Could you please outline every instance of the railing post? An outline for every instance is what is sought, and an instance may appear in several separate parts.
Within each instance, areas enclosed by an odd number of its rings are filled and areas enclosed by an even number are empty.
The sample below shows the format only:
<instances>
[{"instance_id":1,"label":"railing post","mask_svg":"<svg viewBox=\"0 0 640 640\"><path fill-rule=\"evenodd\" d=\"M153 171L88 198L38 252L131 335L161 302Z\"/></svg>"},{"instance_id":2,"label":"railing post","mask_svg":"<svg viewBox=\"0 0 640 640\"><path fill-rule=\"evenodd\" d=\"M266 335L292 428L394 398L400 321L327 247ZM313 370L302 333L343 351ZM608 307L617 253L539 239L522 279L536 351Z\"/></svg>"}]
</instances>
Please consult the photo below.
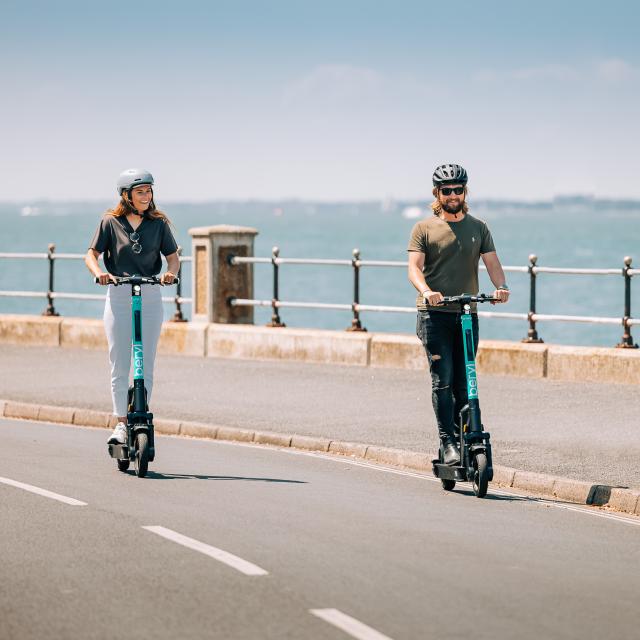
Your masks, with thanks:
<instances>
[{"instance_id":1,"label":"railing post","mask_svg":"<svg viewBox=\"0 0 640 640\"><path fill-rule=\"evenodd\" d=\"M521 341L525 343L543 343L544 341L539 338L536 328L536 324L534 318L536 311L536 277L535 268L537 261L537 256L534 254L530 254L528 271L530 276L530 300L528 316L529 328L527 337Z\"/></svg>"},{"instance_id":2,"label":"railing post","mask_svg":"<svg viewBox=\"0 0 640 640\"><path fill-rule=\"evenodd\" d=\"M351 326L346 329L348 331L356 331L367 332L366 328L362 327L357 306L360 302L359 287L359 279L360 267L359 263L360 257L360 252L358 248L354 248L352 254L352 262L354 281L354 290L352 308L353 314L353 318L351 322Z\"/></svg>"},{"instance_id":3,"label":"railing post","mask_svg":"<svg viewBox=\"0 0 640 640\"><path fill-rule=\"evenodd\" d=\"M54 256L55 248L55 244L48 244L48 254L47 256L49 268L49 282L47 294L47 308L43 311L42 315L47 316L59 316L54 307L52 295L54 291L54 266L55 260Z\"/></svg>"},{"instance_id":4,"label":"railing post","mask_svg":"<svg viewBox=\"0 0 640 640\"><path fill-rule=\"evenodd\" d=\"M631 316L631 276L629 272L631 269L632 259L629 255L624 258L624 265L622 272L624 279L624 294L625 298L624 303L624 316L622 320L623 328L623 334L621 342L615 346L619 348L638 348L638 344L634 344L630 327L627 323Z\"/></svg>"},{"instance_id":5,"label":"railing post","mask_svg":"<svg viewBox=\"0 0 640 640\"><path fill-rule=\"evenodd\" d=\"M187 322L187 319L184 318L183 313L181 308L181 304L180 300L182 296L181 267L181 262L177 274L178 278L178 283L176 286L176 294L174 300L176 306L176 310L171 320L173 322ZM179 257L182 255L183 250L181 246L178 246L177 252Z\"/></svg>"},{"instance_id":6,"label":"railing post","mask_svg":"<svg viewBox=\"0 0 640 640\"><path fill-rule=\"evenodd\" d=\"M272 313L271 322L266 326L275 327L283 327L287 326L281 321L277 304L279 300L279 267L277 261L279 254L279 248L275 245L272 249L272 256L271 260L273 268L273 286L272 309Z\"/></svg>"}]
</instances>

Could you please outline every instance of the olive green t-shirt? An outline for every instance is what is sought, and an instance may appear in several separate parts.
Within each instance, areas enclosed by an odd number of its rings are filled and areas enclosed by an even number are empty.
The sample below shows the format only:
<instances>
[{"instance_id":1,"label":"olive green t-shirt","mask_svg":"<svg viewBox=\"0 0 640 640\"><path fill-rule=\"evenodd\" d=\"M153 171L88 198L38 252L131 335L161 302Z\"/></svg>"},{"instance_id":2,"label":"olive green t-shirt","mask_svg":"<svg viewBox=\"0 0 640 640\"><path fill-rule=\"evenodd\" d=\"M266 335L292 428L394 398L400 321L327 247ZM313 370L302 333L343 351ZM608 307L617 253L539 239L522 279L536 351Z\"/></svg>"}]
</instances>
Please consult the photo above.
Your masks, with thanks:
<instances>
[{"instance_id":1,"label":"olive green t-shirt","mask_svg":"<svg viewBox=\"0 0 640 640\"><path fill-rule=\"evenodd\" d=\"M478 266L481 254L493 252L495 248L491 234L485 222L472 216L467 213L463 219L457 222L449 222L433 215L417 223L412 230L407 251L416 251L426 254L423 272L427 285L431 290L440 292L445 296L460 295L464 293L475 294L479 293ZM457 305L430 306L425 304L423 297L419 292L416 303L419 309L425 309L456 312L460 310ZM476 305L472 305L474 313Z\"/></svg>"}]
</instances>

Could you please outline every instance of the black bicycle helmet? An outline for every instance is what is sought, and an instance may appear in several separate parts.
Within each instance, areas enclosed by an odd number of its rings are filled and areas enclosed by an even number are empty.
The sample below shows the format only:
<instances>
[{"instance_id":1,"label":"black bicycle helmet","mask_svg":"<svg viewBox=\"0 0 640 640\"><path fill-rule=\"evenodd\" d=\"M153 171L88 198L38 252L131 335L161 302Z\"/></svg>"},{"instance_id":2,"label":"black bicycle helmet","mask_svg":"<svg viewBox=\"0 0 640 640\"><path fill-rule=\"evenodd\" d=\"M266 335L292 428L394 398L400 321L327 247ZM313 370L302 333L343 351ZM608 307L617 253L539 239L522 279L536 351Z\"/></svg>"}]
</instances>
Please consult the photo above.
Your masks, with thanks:
<instances>
[{"instance_id":1,"label":"black bicycle helmet","mask_svg":"<svg viewBox=\"0 0 640 640\"><path fill-rule=\"evenodd\" d=\"M438 187L448 184L458 184L467 185L468 177L466 170L461 166L457 164L443 164L436 168L433 174L433 186Z\"/></svg>"}]
</instances>

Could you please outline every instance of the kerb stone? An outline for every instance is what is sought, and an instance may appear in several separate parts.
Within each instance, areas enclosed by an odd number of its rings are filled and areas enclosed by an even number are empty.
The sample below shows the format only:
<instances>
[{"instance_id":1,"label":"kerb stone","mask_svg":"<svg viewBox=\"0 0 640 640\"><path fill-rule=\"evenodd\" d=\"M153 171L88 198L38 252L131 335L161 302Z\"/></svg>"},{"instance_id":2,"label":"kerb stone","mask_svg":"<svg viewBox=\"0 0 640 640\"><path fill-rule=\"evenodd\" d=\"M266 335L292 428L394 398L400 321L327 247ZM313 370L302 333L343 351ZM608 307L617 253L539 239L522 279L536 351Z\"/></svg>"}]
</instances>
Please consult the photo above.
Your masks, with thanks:
<instances>
[{"instance_id":1,"label":"kerb stone","mask_svg":"<svg viewBox=\"0 0 640 640\"><path fill-rule=\"evenodd\" d=\"M368 445L360 443L345 442L339 441L331 441L329 448L330 452L346 456L360 458L365 458L368 447Z\"/></svg>"},{"instance_id":2,"label":"kerb stone","mask_svg":"<svg viewBox=\"0 0 640 640\"><path fill-rule=\"evenodd\" d=\"M41 405L38 414L38 420L42 421L58 423L73 424L74 412L75 412L74 408L48 405Z\"/></svg>"},{"instance_id":3,"label":"kerb stone","mask_svg":"<svg viewBox=\"0 0 640 640\"><path fill-rule=\"evenodd\" d=\"M308 450L325 452L329 451L329 447L331 442L329 439L300 435L293 435L290 447Z\"/></svg>"},{"instance_id":4,"label":"kerb stone","mask_svg":"<svg viewBox=\"0 0 640 640\"><path fill-rule=\"evenodd\" d=\"M73 424L78 425L96 427L105 429L109 428L109 422L111 415L110 413L84 409L77 409L74 413L73 420Z\"/></svg>"},{"instance_id":5,"label":"kerb stone","mask_svg":"<svg viewBox=\"0 0 640 640\"><path fill-rule=\"evenodd\" d=\"M4 416L8 418L16 418L32 420L37 420L40 407L40 405L20 402L7 401L4 410Z\"/></svg>"}]
</instances>

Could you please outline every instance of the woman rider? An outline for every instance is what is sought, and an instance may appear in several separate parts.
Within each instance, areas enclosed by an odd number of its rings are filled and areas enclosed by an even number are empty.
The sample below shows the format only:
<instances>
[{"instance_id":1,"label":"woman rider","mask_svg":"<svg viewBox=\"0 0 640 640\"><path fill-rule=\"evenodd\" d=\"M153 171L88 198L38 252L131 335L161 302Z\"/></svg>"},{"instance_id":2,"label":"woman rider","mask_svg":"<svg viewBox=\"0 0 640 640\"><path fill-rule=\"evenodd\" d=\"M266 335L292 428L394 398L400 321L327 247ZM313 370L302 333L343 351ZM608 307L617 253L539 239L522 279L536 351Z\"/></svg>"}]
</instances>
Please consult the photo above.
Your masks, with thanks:
<instances>
[{"instance_id":1,"label":"woman rider","mask_svg":"<svg viewBox=\"0 0 640 640\"><path fill-rule=\"evenodd\" d=\"M109 348L113 412L118 418L118 422L108 442L124 444L126 440L127 397L131 359L132 330L131 317L131 292L129 287L117 287L112 284L117 276L157 276L162 268L161 254L167 258L167 271L160 277L162 284L172 284L179 269L178 247L171 230L168 217L156 208L153 197L153 176L146 170L128 169L118 177L117 189L121 199L117 206L105 213L94 235L85 259L85 264L101 285L108 285L104 314L104 322ZM153 286L142 286L142 324L145 356L144 383L150 398L153 384L153 367L163 319L163 310L160 288ZM102 270L98 262L99 256L103 254L106 271Z\"/></svg>"}]
</instances>

